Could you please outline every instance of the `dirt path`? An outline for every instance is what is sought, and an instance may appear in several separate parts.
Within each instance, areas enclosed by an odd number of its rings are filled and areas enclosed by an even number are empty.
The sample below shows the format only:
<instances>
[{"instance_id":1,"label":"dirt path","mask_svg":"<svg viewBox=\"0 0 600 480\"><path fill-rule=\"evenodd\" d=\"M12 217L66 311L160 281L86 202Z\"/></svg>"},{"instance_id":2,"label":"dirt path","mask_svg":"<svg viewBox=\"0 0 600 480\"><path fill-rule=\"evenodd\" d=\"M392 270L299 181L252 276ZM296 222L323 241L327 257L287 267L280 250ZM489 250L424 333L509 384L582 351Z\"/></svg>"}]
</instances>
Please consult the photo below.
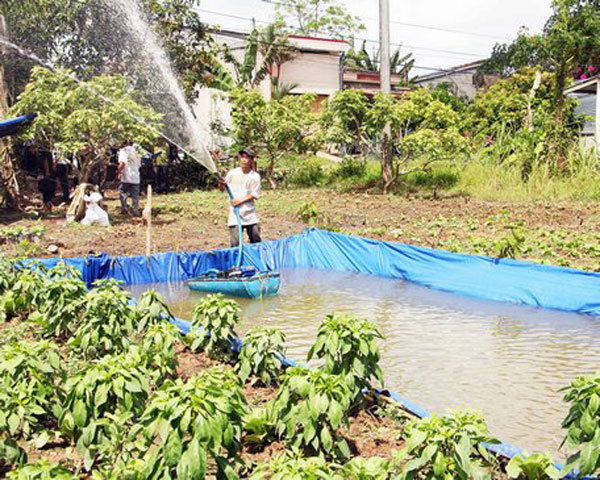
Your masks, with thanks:
<instances>
[{"instance_id":1,"label":"dirt path","mask_svg":"<svg viewBox=\"0 0 600 480\"><path fill-rule=\"evenodd\" d=\"M273 239L299 233L310 224L347 233L462 252L495 255L508 243L517 245L513 253L519 258L600 271L600 204L566 204L532 203L507 204L476 201L461 197L433 200L366 194L341 194L328 190L295 190L291 191L265 191L258 204L262 219L263 239ZM57 245L61 256L81 256L93 251L114 254L141 254L145 252L145 228L140 219L119 216L117 192L110 191L106 201L113 226L107 229L64 224L64 211L60 209L40 220L0 218L4 232L7 227L44 225L44 232L39 239L28 243L6 242L0 246L0 252L50 256L48 245ZM229 241L226 225L226 198L218 191L196 192L154 196L154 243L156 252L205 250L226 247ZM524 242L514 241L513 231L523 235ZM305 221L300 220L298 213L304 207Z\"/></svg>"}]
</instances>

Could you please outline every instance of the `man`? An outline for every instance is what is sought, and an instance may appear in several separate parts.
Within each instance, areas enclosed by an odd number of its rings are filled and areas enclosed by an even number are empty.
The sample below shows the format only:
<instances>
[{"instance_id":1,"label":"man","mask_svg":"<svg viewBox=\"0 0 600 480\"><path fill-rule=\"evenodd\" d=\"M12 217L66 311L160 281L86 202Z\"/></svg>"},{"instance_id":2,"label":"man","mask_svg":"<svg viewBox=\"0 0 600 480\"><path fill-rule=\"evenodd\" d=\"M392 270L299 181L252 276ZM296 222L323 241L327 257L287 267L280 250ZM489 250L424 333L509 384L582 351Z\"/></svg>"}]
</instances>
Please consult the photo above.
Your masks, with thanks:
<instances>
[{"instance_id":1,"label":"man","mask_svg":"<svg viewBox=\"0 0 600 480\"><path fill-rule=\"evenodd\" d=\"M69 172L69 162L65 153L60 149L56 148L53 152L53 158L54 170L58 181L61 187L63 198L63 202L68 205L69 201L69 180L68 176Z\"/></svg>"},{"instance_id":2,"label":"man","mask_svg":"<svg viewBox=\"0 0 600 480\"><path fill-rule=\"evenodd\" d=\"M118 168L117 173L120 184L119 194L121 205L121 213L125 215L129 214L129 208L127 200L127 196L131 196L133 215L137 217L141 216L139 203L140 185L140 176L141 158L130 140L118 153Z\"/></svg>"},{"instance_id":3,"label":"man","mask_svg":"<svg viewBox=\"0 0 600 480\"><path fill-rule=\"evenodd\" d=\"M232 247L237 247L240 240L238 234L238 225L235 211L235 207L239 208L240 218L243 230L247 232L251 244L261 242L259 217L255 207L255 201L260 197L261 181L260 175L254 169L254 163L256 155L249 149L245 148L239 152L240 166L228 172L224 181L219 184L221 191L225 191L225 185L228 185L232 192L234 198L230 202L228 224Z\"/></svg>"}]
</instances>

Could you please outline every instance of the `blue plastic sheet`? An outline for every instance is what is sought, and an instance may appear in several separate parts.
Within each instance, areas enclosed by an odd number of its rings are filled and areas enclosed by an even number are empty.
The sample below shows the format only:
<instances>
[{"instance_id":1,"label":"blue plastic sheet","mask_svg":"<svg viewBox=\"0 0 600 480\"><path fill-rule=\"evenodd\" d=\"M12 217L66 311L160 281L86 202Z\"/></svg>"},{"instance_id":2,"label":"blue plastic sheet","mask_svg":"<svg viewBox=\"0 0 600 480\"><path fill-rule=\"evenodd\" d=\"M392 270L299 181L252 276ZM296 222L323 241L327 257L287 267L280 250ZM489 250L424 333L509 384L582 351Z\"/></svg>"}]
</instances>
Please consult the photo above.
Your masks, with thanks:
<instances>
[{"instance_id":1,"label":"blue plastic sheet","mask_svg":"<svg viewBox=\"0 0 600 480\"><path fill-rule=\"evenodd\" d=\"M365 273L406 280L435 289L489 300L500 301L591 315L600 315L600 274L578 270L519 261L461 254L340 234L310 228L299 235L264 243L244 246L244 263L253 265L262 270L273 270L296 267ZM115 256L103 255L81 259L70 259L69 263L81 267L85 279L90 285L95 279L112 277L128 284L137 284L193 279L212 267L223 271L235 265L236 249L224 249L210 252L164 253L151 256ZM49 259L44 262L55 263L57 259Z\"/></svg>"}]
</instances>

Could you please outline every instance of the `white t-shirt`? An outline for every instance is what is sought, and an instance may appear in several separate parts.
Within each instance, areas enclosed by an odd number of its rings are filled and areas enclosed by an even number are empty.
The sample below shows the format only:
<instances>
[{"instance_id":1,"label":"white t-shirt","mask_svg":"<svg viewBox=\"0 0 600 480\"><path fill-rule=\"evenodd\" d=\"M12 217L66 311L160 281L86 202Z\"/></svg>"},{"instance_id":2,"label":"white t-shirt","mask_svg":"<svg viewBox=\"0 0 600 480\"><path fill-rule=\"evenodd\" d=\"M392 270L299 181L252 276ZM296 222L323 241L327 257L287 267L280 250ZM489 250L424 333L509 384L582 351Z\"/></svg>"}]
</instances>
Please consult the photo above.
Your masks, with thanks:
<instances>
[{"instance_id":1,"label":"white t-shirt","mask_svg":"<svg viewBox=\"0 0 600 480\"><path fill-rule=\"evenodd\" d=\"M244 174L241 168L239 167L228 172L225 178L225 181L231 189L234 199L239 199L251 195L256 199L260 198L261 180L260 175L254 171ZM242 225L252 225L260 222L259 216L256 211L254 199L238 206ZM230 203L228 222L228 226L237 226L237 220L234 208Z\"/></svg>"},{"instance_id":2,"label":"white t-shirt","mask_svg":"<svg viewBox=\"0 0 600 480\"><path fill-rule=\"evenodd\" d=\"M118 157L118 162L125 165L122 171L121 178L121 183L140 184L140 175L139 171L141 164L141 158L133 146L128 146L119 150Z\"/></svg>"}]
</instances>

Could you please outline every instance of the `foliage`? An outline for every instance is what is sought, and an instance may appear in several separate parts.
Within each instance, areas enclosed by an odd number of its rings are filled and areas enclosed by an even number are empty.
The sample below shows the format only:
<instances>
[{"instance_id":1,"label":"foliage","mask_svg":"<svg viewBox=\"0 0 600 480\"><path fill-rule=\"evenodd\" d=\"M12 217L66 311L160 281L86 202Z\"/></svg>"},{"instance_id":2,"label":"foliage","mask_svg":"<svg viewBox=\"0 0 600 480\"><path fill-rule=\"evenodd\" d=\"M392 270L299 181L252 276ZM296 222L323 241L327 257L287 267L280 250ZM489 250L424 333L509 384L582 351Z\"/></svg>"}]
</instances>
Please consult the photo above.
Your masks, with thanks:
<instances>
[{"instance_id":1,"label":"foliage","mask_svg":"<svg viewBox=\"0 0 600 480\"><path fill-rule=\"evenodd\" d=\"M0 441L0 469L12 466L20 466L27 462L27 455L23 448L17 444L14 440L8 438Z\"/></svg>"},{"instance_id":2,"label":"foliage","mask_svg":"<svg viewBox=\"0 0 600 480\"><path fill-rule=\"evenodd\" d=\"M365 127L367 111L369 107L369 100L366 94L362 90L350 89L344 89L337 92L329 98L326 108L320 118L321 126L325 131L325 137L326 141L339 145L343 145L350 149L357 148L366 142L363 138Z\"/></svg>"},{"instance_id":3,"label":"foliage","mask_svg":"<svg viewBox=\"0 0 600 480\"><path fill-rule=\"evenodd\" d=\"M392 466L390 461L386 459L378 457L365 458L361 457L355 457L343 466L339 472L340 476L345 479L358 480L387 480L392 471Z\"/></svg>"},{"instance_id":4,"label":"foliage","mask_svg":"<svg viewBox=\"0 0 600 480\"><path fill-rule=\"evenodd\" d=\"M85 466L89 470L97 459L99 451L110 450L110 446L115 443L114 430L119 428L119 416L124 415L126 421L129 415L138 415L142 413L150 389L149 380L149 372L144 365L142 352L134 348L128 352L114 356L107 355L96 362L84 365L83 369L68 378L64 386L65 398L59 418L60 431L68 438L77 441L77 450L83 456ZM124 427L119 432L123 434Z\"/></svg>"},{"instance_id":5,"label":"foliage","mask_svg":"<svg viewBox=\"0 0 600 480\"><path fill-rule=\"evenodd\" d=\"M60 463L50 462L47 458L43 458L37 462L28 464L21 466L7 474L7 478L13 480L77 480L79 477L73 473Z\"/></svg>"},{"instance_id":6,"label":"foliage","mask_svg":"<svg viewBox=\"0 0 600 480\"><path fill-rule=\"evenodd\" d=\"M395 461L401 463L399 480L417 478L450 479L464 480L471 479L491 479L489 468L495 466L495 458L482 446L480 442L497 443L489 434L486 423L480 415L469 411L463 411L440 417L436 416L410 421L405 427L406 446L399 452Z\"/></svg>"},{"instance_id":7,"label":"foliage","mask_svg":"<svg viewBox=\"0 0 600 480\"><path fill-rule=\"evenodd\" d=\"M312 187L317 186L323 182L326 176L325 172L321 163L317 157L311 157L298 164L287 180L287 184L299 187Z\"/></svg>"},{"instance_id":8,"label":"foliage","mask_svg":"<svg viewBox=\"0 0 600 480\"><path fill-rule=\"evenodd\" d=\"M285 441L289 447L301 450L308 455L316 454L345 459L349 458L351 454L345 439L338 433L338 429L347 424L347 416L353 394L342 377L317 370L313 371L295 367L287 371L283 378L274 406L274 413L277 420L276 427L276 434Z\"/></svg>"},{"instance_id":9,"label":"foliage","mask_svg":"<svg viewBox=\"0 0 600 480\"><path fill-rule=\"evenodd\" d=\"M297 217L304 223L310 225L314 225L318 219L320 215L320 213L315 203L313 202L304 202L299 208L297 212Z\"/></svg>"},{"instance_id":10,"label":"foliage","mask_svg":"<svg viewBox=\"0 0 600 480\"><path fill-rule=\"evenodd\" d=\"M266 386L276 383L281 372L285 355L285 335L281 330L271 327L254 327L247 332L243 340L241 349L236 367L239 376L244 381L251 376L256 377Z\"/></svg>"},{"instance_id":11,"label":"foliage","mask_svg":"<svg viewBox=\"0 0 600 480\"><path fill-rule=\"evenodd\" d=\"M250 476L250 480L261 480L265 479L276 480L292 479L297 480L312 480L316 479L325 480L343 480L340 476L335 474L331 465L322 457L304 457L295 452L288 452L274 457L268 462L259 464Z\"/></svg>"},{"instance_id":12,"label":"foliage","mask_svg":"<svg viewBox=\"0 0 600 480\"><path fill-rule=\"evenodd\" d=\"M269 401L262 407L255 407L248 411L244 418L244 441L250 444L263 444L265 441L274 437L276 419L274 413L273 402Z\"/></svg>"},{"instance_id":13,"label":"foliage","mask_svg":"<svg viewBox=\"0 0 600 480\"><path fill-rule=\"evenodd\" d=\"M509 234L497 242L495 246L498 258L516 258L523 250L523 246L525 242L525 237L523 231L517 228L511 228Z\"/></svg>"},{"instance_id":14,"label":"foliage","mask_svg":"<svg viewBox=\"0 0 600 480\"><path fill-rule=\"evenodd\" d=\"M380 54L379 50L373 50L372 55L366 50L366 41L363 41L361 48L358 50L352 49L347 52L344 57L344 65L353 69L378 72L380 68L379 63ZM415 60L411 58L413 53L402 55L399 47L390 55L390 70L391 74L401 75L403 79L407 77L414 64Z\"/></svg>"},{"instance_id":15,"label":"foliage","mask_svg":"<svg viewBox=\"0 0 600 480\"><path fill-rule=\"evenodd\" d=\"M562 473L566 474L573 469L578 469L582 475L590 476L600 471L600 375L579 377L568 386L563 389L565 393L564 400L570 404L569 412L562 423L563 428L567 428L567 434L563 442L570 449L577 452L570 456L565 465Z\"/></svg>"},{"instance_id":16,"label":"foliage","mask_svg":"<svg viewBox=\"0 0 600 480\"><path fill-rule=\"evenodd\" d=\"M441 168L434 168L429 170L413 172L405 177L404 185L419 188L431 190L434 198L437 198L437 194L438 190L446 190L455 186L459 180L459 174L455 169Z\"/></svg>"},{"instance_id":17,"label":"foliage","mask_svg":"<svg viewBox=\"0 0 600 480\"><path fill-rule=\"evenodd\" d=\"M527 480L548 480L561 478L559 470L554 465L552 458L547 454L538 453L529 455L526 452L522 454L514 456L509 462L506 467L507 474L512 478Z\"/></svg>"},{"instance_id":18,"label":"foliage","mask_svg":"<svg viewBox=\"0 0 600 480\"><path fill-rule=\"evenodd\" d=\"M141 295L137 301L135 308L138 317L136 322L138 331L142 332L149 328L157 325L161 325L174 318L170 311L168 306L163 296L155 291L153 290L147 290Z\"/></svg>"},{"instance_id":19,"label":"foliage","mask_svg":"<svg viewBox=\"0 0 600 480\"><path fill-rule=\"evenodd\" d=\"M307 36L322 36L345 39L352 38L355 33L366 29L358 17L350 14L344 6L335 0L289 0L285 2L276 3L277 17L279 23L285 24L285 18L293 17L294 21L289 27L294 33Z\"/></svg>"},{"instance_id":20,"label":"foliage","mask_svg":"<svg viewBox=\"0 0 600 480\"><path fill-rule=\"evenodd\" d=\"M176 355L175 346L183 341L180 331L178 326L163 320L163 322L155 324L149 327L143 335L141 343L142 351L146 358L147 366L150 371L155 383L158 384L165 378L172 377L175 373L178 363Z\"/></svg>"},{"instance_id":21,"label":"foliage","mask_svg":"<svg viewBox=\"0 0 600 480\"><path fill-rule=\"evenodd\" d=\"M338 375L345 380L349 387L356 397L360 397L363 389L372 389L371 381L373 377L383 384L383 374L379 364L380 356L376 340L384 338L373 323L364 319L357 319L350 316L344 316L328 315L326 320L319 327L316 341L308 353L307 360L318 358L324 360L323 370L328 373Z\"/></svg>"},{"instance_id":22,"label":"foliage","mask_svg":"<svg viewBox=\"0 0 600 480\"><path fill-rule=\"evenodd\" d=\"M157 137L157 132L161 127L160 116L151 108L143 105L130 91L127 79L122 76L98 76L86 81L77 82L73 78L71 72L61 70L51 71L37 66L32 72L32 79L11 110L13 114L20 115L32 112L39 114L25 131L23 139L34 140L40 145L49 150L56 146L68 153L78 153L81 160L81 180L86 181L93 168L109 148L119 147L126 141L153 144Z\"/></svg>"},{"instance_id":23,"label":"foliage","mask_svg":"<svg viewBox=\"0 0 600 480\"><path fill-rule=\"evenodd\" d=\"M286 96L280 99L267 101L259 91L253 90L236 89L232 93L233 108L232 113L232 135L236 146L248 146L261 153L267 158L267 165L265 171L266 178L272 187L275 188L274 174L275 166L283 155L291 152L302 153L316 148L320 142L314 125L315 115L312 111L312 105L317 97L313 94Z\"/></svg>"},{"instance_id":24,"label":"foliage","mask_svg":"<svg viewBox=\"0 0 600 480\"><path fill-rule=\"evenodd\" d=\"M87 358L98 358L108 354L125 352L132 341L130 337L136 329L136 313L128 304L129 294L120 288L120 282L111 279L95 281L94 287L85 297L86 308L81 320L81 323L74 335L68 342L69 347L76 352L80 352Z\"/></svg>"},{"instance_id":25,"label":"foliage","mask_svg":"<svg viewBox=\"0 0 600 480\"><path fill-rule=\"evenodd\" d=\"M333 176L338 178L342 178L361 177L365 175L367 170L367 166L366 162L362 159L358 159L351 157L346 157L338 164L332 175Z\"/></svg>"},{"instance_id":26,"label":"foliage","mask_svg":"<svg viewBox=\"0 0 600 480\"><path fill-rule=\"evenodd\" d=\"M176 474L179 479L204 478L209 454L218 465L218 478L235 478L231 462L236 457L240 447L242 428L242 421L247 409L242 390L242 382L229 370L213 367L192 378L185 383L179 379L168 382L153 396L140 420L139 433L143 434L145 445L141 452L148 471L153 473L146 478L158 479L170 477Z\"/></svg>"},{"instance_id":27,"label":"foliage","mask_svg":"<svg viewBox=\"0 0 600 480\"><path fill-rule=\"evenodd\" d=\"M194 352L200 348L213 358L230 359L233 355L233 344L237 336L235 328L239 320L238 314L241 308L235 301L224 298L222 294L214 294L205 296L194 308L192 319L192 327L197 330L189 335L190 349Z\"/></svg>"},{"instance_id":28,"label":"foliage","mask_svg":"<svg viewBox=\"0 0 600 480\"><path fill-rule=\"evenodd\" d=\"M37 441L38 447L43 446L48 437L44 433L50 420L54 419L61 400L61 386L66 376L59 353L58 346L48 341L29 342L21 341L16 343L5 345L0 350L0 431L15 437L29 438L35 434L41 434Z\"/></svg>"}]
</instances>

